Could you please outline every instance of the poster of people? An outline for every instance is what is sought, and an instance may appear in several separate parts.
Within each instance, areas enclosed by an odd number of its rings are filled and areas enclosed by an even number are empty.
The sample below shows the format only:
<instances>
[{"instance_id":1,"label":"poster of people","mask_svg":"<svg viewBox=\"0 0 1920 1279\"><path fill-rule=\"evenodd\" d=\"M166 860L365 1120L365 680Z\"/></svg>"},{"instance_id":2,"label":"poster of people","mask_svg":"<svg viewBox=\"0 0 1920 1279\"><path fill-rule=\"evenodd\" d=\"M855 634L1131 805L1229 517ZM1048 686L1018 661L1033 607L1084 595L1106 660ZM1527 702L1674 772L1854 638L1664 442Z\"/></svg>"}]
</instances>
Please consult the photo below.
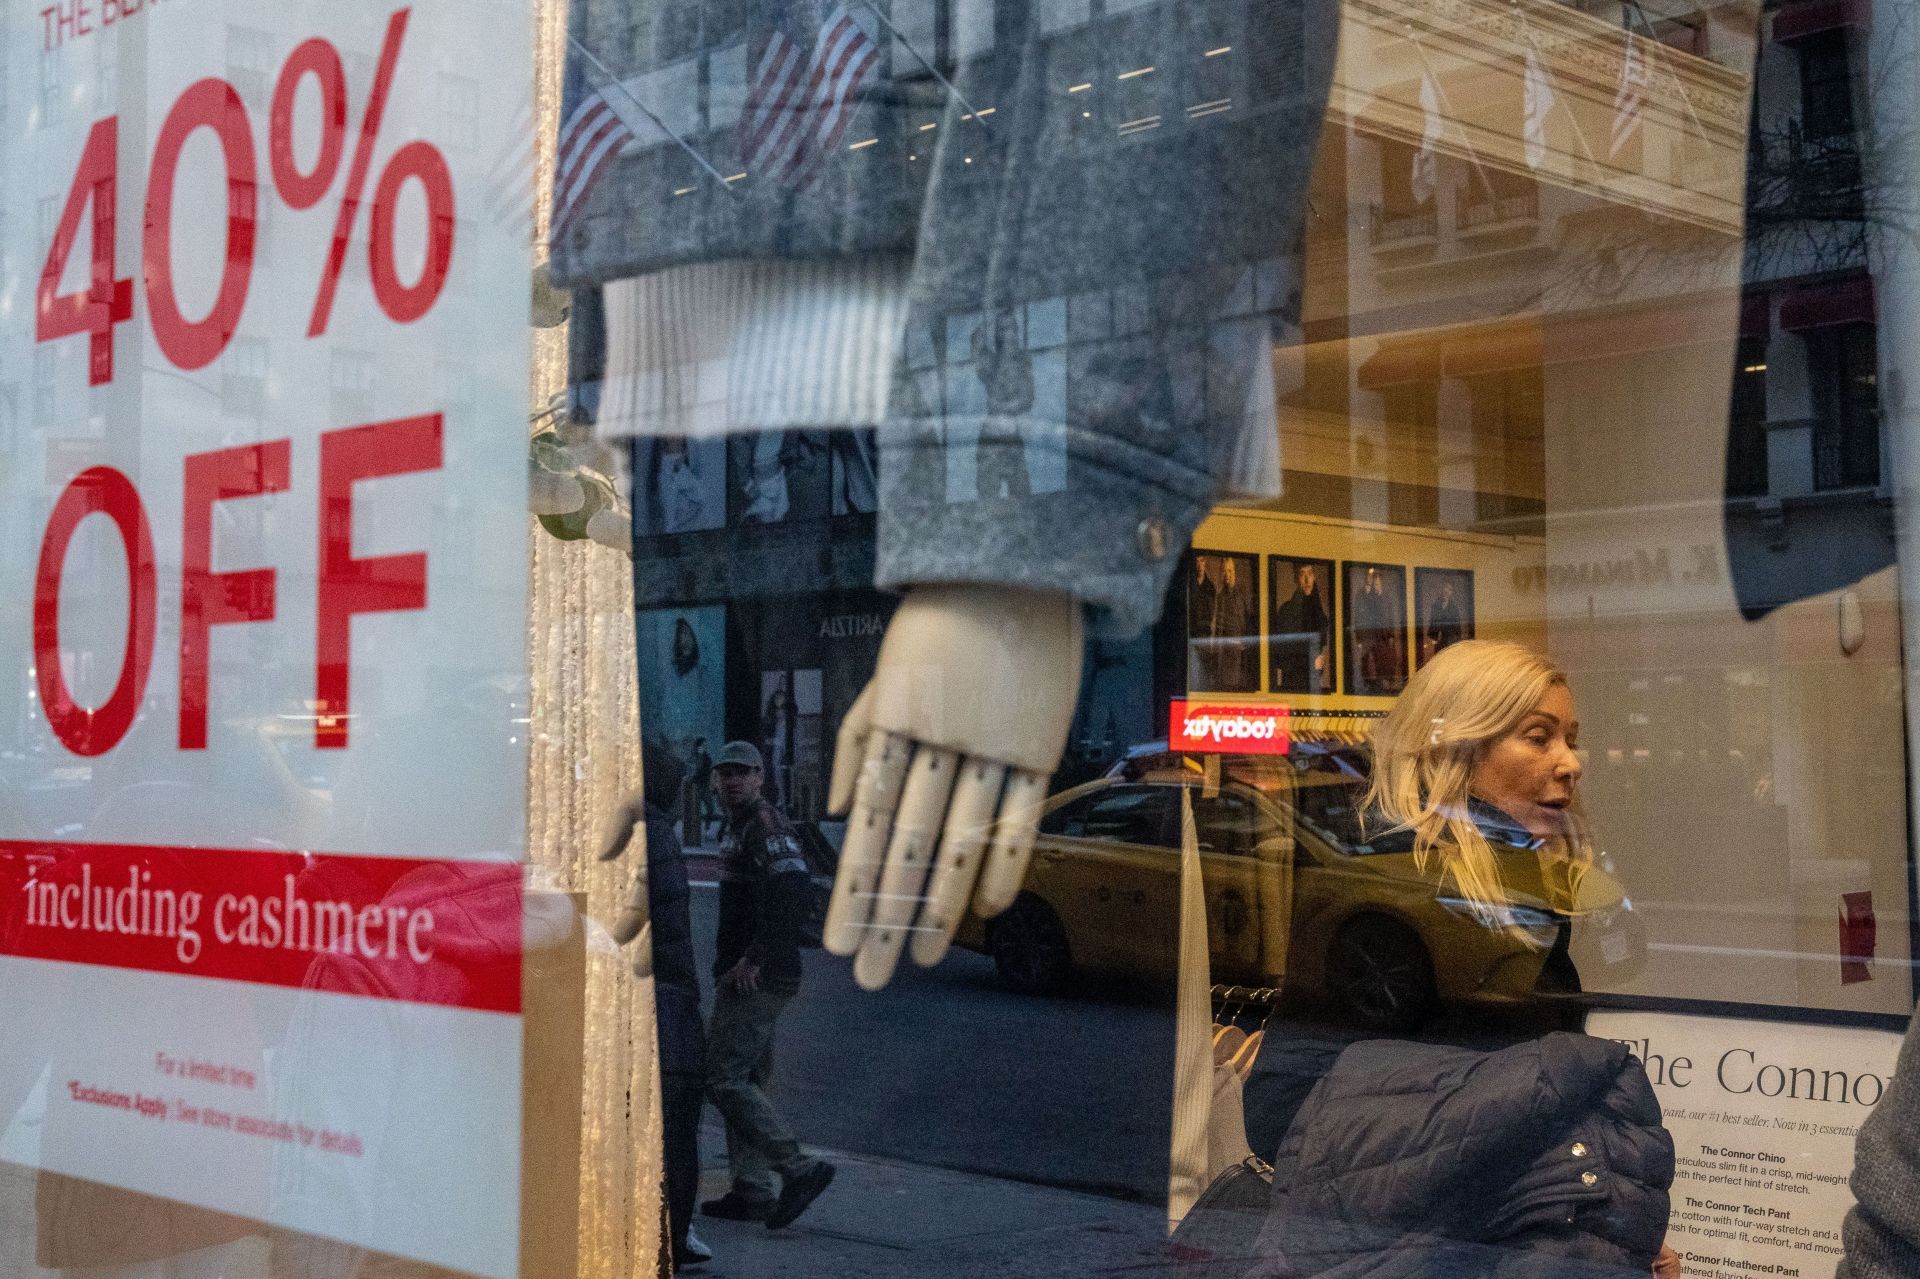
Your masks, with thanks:
<instances>
[{"instance_id":1,"label":"poster of people","mask_svg":"<svg viewBox=\"0 0 1920 1279\"><path fill-rule=\"evenodd\" d=\"M825 818L826 790L834 749L833 731L872 675L882 637L899 597L870 590L767 597L732 604L730 638L735 677L728 693L726 722L731 736L754 742L762 753L765 769L764 795L797 821Z\"/></svg>"},{"instance_id":2,"label":"poster of people","mask_svg":"<svg viewBox=\"0 0 1920 1279\"><path fill-rule=\"evenodd\" d=\"M728 506L735 524L767 524L825 518L829 504L828 433L807 431L769 431L735 435L728 440L729 468Z\"/></svg>"},{"instance_id":3,"label":"poster of people","mask_svg":"<svg viewBox=\"0 0 1920 1279\"><path fill-rule=\"evenodd\" d=\"M1399 566L1348 561L1344 566L1345 668L1347 675L1347 693L1364 696L1391 696L1403 690L1408 678L1406 595L1406 570Z\"/></svg>"},{"instance_id":4,"label":"poster of people","mask_svg":"<svg viewBox=\"0 0 1920 1279\"><path fill-rule=\"evenodd\" d=\"M765 769L764 796L777 807L790 813L813 813L824 804L823 701L823 671L816 669L770 670L762 673L759 742Z\"/></svg>"},{"instance_id":5,"label":"poster of people","mask_svg":"<svg viewBox=\"0 0 1920 1279\"><path fill-rule=\"evenodd\" d=\"M1271 691L1278 693L1327 694L1335 689L1335 662L1333 638L1334 608L1331 597L1334 574L1331 560L1273 557L1270 561L1269 597L1272 602L1269 642Z\"/></svg>"},{"instance_id":6,"label":"poster of people","mask_svg":"<svg viewBox=\"0 0 1920 1279\"><path fill-rule=\"evenodd\" d=\"M635 531L638 536L658 536L723 528L726 523L725 441L716 438L692 439L680 436L637 437L634 442L634 499Z\"/></svg>"},{"instance_id":7,"label":"poster of people","mask_svg":"<svg viewBox=\"0 0 1920 1279\"><path fill-rule=\"evenodd\" d=\"M1445 648L1475 635L1473 571L1419 567L1415 571L1416 665L1422 666Z\"/></svg>"},{"instance_id":8,"label":"poster of people","mask_svg":"<svg viewBox=\"0 0 1920 1279\"><path fill-rule=\"evenodd\" d=\"M1259 692L1259 635L1257 605L1258 581L1256 556L1196 550L1189 558L1187 580L1188 624L1188 687L1190 691L1225 692Z\"/></svg>"},{"instance_id":9,"label":"poster of people","mask_svg":"<svg viewBox=\"0 0 1920 1279\"><path fill-rule=\"evenodd\" d=\"M725 631L722 607L643 609L635 614L642 732L666 745L688 769L688 781L703 822L718 818L706 776L725 738Z\"/></svg>"}]
</instances>

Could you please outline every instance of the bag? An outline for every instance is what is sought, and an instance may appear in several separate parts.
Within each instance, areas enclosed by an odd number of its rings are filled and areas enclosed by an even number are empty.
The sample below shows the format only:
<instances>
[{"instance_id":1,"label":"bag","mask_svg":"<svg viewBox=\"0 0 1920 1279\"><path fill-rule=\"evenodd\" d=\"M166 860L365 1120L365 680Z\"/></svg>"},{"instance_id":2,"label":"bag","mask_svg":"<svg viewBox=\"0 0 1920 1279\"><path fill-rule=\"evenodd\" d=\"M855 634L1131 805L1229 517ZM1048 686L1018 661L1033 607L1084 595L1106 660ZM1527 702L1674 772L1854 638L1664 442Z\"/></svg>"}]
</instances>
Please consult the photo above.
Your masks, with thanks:
<instances>
[{"instance_id":1,"label":"bag","mask_svg":"<svg viewBox=\"0 0 1920 1279\"><path fill-rule=\"evenodd\" d=\"M1172 1269L1193 1276L1213 1275L1237 1278L1255 1257L1255 1245L1272 1200L1273 1167L1257 1156L1251 1155L1222 1173L1209 1184L1183 1218L1167 1243Z\"/></svg>"},{"instance_id":2,"label":"bag","mask_svg":"<svg viewBox=\"0 0 1920 1279\"><path fill-rule=\"evenodd\" d=\"M821 949L824 927L837 868L837 852L816 822L794 823L794 831L807 865L809 882L807 915L801 924L799 944L802 949Z\"/></svg>"}]
</instances>

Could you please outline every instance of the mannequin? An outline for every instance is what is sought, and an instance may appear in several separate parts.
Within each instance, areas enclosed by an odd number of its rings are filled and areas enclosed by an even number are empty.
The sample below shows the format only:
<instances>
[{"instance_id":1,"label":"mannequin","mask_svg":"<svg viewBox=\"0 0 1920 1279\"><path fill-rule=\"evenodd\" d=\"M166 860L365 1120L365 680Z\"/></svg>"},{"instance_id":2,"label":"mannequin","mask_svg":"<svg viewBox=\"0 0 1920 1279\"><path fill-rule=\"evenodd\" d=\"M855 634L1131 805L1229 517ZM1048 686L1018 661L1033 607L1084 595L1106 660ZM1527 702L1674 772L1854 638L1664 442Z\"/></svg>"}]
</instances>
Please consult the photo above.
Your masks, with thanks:
<instances>
[{"instance_id":1,"label":"mannequin","mask_svg":"<svg viewBox=\"0 0 1920 1279\"><path fill-rule=\"evenodd\" d=\"M910 929L914 961L928 967L942 958L970 900L976 913L989 917L1010 905L1020 890L1049 779L1061 756L1078 691L1083 644L1079 603L1064 595L991 587L927 586L911 591L886 631L875 675L841 726L828 806L851 814L823 935L825 950L855 957L855 980L872 990L889 981Z\"/></svg>"},{"instance_id":2,"label":"mannequin","mask_svg":"<svg viewBox=\"0 0 1920 1279\"><path fill-rule=\"evenodd\" d=\"M937 962L966 905L990 915L1013 902L1076 700L1084 635L1126 637L1151 623L1190 533L1241 471L1277 489L1271 356L1275 335L1297 322L1303 194L1324 115L1337 6L1242 0L1149 0L1099 17L1047 0L893 0L836 11L848 75L779 122L833 143L795 167L766 163L768 85L748 71L830 50L823 4L698 6L698 23L667 22L668 0L574 6L568 74L553 277L564 286L608 285L605 415L642 434L875 427L880 465L876 585L907 595L885 637L874 677L839 729L829 807L852 814L823 941L872 989L888 982L910 932L917 962ZM620 117L630 140L596 152L580 123ZM1061 74L1075 59L1101 64L1097 80Z\"/></svg>"}]
</instances>

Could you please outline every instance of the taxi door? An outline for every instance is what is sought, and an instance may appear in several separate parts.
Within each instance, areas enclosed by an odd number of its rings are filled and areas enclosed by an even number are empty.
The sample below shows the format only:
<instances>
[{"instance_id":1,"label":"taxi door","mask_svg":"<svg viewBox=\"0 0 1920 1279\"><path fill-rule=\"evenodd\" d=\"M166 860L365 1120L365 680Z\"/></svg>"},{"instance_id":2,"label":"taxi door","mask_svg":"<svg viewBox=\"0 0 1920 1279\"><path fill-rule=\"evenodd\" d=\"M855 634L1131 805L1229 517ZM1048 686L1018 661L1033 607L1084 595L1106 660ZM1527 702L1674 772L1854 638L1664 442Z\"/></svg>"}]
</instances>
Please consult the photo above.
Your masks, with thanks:
<instances>
[{"instance_id":1,"label":"taxi door","mask_svg":"<svg viewBox=\"0 0 1920 1279\"><path fill-rule=\"evenodd\" d=\"M1200 786L1190 788L1206 898L1210 962L1213 982L1278 985L1283 972L1291 901L1292 841L1287 807L1249 787L1228 784L1209 797Z\"/></svg>"},{"instance_id":2,"label":"taxi door","mask_svg":"<svg viewBox=\"0 0 1920 1279\"><path fill-rule=\"evenodd\" d=\"M1122 783L1101 788L1066 805L1042 821L1027 889L1042 897L1062 919L1075 967L1140 975L1170 972L1176 916L1162 907L1167 885L1177 881L1179 842L1178 795L1175 787L1141 783Z\"/></svg>"}]
</instances>

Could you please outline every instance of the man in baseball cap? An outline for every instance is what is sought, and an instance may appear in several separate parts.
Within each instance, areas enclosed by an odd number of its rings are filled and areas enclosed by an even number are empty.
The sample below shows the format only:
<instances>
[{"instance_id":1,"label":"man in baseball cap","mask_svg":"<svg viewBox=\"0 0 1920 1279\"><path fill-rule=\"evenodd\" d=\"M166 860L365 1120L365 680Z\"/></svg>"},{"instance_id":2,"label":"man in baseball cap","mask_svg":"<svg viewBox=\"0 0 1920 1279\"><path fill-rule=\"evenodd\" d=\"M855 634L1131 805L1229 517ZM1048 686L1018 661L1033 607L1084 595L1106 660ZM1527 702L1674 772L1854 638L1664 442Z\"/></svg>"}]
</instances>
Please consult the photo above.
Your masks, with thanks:
<instances>
[{"instance_id":1,"label":"man in baseball cap","mask_svg":"<svg viewBox=\"0 0 1920 1279\"><path fill-rule=\"evenodd\" d=\"M719 914L714 971L716 987L708 1047L707 1090L726 1123L732 1186L724 1196L701 1204L703 1213L729 1220L763 1220L771 1230L790 1224L825 1190L836 1172L832 1164L806 1155L765 1092L766 1077L759 1068L770 1056L780 1014L799 989L801 974L800 946L808 910L810 878L800 843L781 813L761 796L764 779L761 752L748 741L730 741L721 748L712 772L724 813Z\"/></svg>"},{"instance_id":2,"label":"man in baseball cap","mask_svg":"<svg viewBox=\"0 0 1920 1279\"><path fill-rule=\"evenodd\" d=\"M763 771L763 758L755 745L743 740L737 740L724 744L714 764L716 771L731 765L757 774ZM755 796L759 794L760 782L757 778L753 786Z\"/></svg>"}]
</instances>

